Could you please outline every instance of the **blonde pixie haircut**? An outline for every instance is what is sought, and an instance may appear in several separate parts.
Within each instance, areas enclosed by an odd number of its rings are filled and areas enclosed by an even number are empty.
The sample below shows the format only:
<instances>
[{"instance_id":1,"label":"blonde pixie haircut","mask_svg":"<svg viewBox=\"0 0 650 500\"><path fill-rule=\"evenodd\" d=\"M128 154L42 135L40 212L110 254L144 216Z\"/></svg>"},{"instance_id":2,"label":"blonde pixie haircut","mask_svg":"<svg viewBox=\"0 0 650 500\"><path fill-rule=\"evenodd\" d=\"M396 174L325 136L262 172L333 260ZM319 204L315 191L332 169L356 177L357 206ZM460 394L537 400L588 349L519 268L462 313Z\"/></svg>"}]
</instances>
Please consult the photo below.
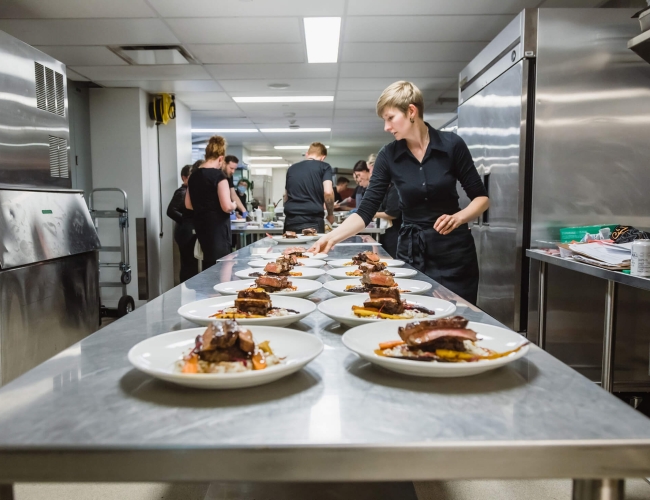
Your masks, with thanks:
<instances>
[{"instance_id":1,"label":"blonde pixie haircut","mask_svg":"<svg viewBox=\"0 0 650 500\"><path fill-rule=\"evenodd\" d=\"M386 109L393 107L401 111L406 114L411 103L417 108L419 117L423 119L424 102L422 94L418 87L412 83L407 81L398 81L387 87L382 93L377 102L376 109L377 115L381 118Z\"/></svg>"}]
</instances>

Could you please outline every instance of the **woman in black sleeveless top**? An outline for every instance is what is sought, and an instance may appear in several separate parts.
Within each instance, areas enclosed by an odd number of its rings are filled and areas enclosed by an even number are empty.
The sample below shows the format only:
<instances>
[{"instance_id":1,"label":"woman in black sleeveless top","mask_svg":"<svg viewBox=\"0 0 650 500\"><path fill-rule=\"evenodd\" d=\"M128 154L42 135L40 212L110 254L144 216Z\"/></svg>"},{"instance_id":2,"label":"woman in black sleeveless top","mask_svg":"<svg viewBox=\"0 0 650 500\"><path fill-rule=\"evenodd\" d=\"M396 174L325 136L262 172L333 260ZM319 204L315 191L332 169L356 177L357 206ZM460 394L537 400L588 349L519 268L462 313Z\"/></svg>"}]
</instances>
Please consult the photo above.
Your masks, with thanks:
<instances>
[{"instance_id":1,"label":"woman in black sleeveless top","mask_svg":"<svg viewBox=\"0 0 650 500\"><path fill-rule=\"evenodd\" d=\"M218 136L212 136L206 148L205 161L189 178L185 202L187 208L193 210L195 231L203 252L203 270L215 264L218 259L223 257L231 252L231 242L230 213L237 207L231 200L228 178L223 171L226 143L225 138Z\"/></svg>"},{"instance_id":2,"label":"woman in black sleeveless top","mask_svg":"<svg viewBox=\"0 0 650 500\"><path fill-rule=\"evenodd\" d=\"M398 240L397 256L471 303L476 304L479 278L479 269L474 241L467 224L478 217L490 206L486 190L476 170L470 152L462 139L454 133L438 131L423 121L424 104L421 92L412 83L401 81L393 84L384 91L377 104L377 113L385 121L384 129L394 135L395 141L385 146L378 154L369 186L357 213L349 217L343 224L316 243L311 251L326 252L335 244L357 233L367 225L378 210L391 182L399 194L403 223ZM458 181L472 201L465 209L460 210L456 186Z\"/></svg>"}]
</instances>

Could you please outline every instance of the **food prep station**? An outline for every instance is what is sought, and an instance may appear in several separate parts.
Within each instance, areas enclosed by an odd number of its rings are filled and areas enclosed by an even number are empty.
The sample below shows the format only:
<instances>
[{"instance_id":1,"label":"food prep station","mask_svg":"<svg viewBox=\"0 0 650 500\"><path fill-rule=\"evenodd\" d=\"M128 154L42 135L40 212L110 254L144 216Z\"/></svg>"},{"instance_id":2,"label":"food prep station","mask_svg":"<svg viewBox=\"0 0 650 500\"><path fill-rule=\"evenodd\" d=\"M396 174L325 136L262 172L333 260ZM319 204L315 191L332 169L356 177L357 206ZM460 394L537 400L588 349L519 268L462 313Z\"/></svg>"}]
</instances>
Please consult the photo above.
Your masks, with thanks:
<instances>
[{"instance_id":1,"label":"food prep station","mask_svg":"<svg viewBox=\"0 0 650 500\"><path fill-rule=\"evenodd\" d=\"M170 331L193 327L176 313L182 305L215 295L214 284L236 279L234 275L254 256L277 249L264 240L237 251L207 270L77 344L0 389L0 479L2 500L11 498L11 483L22 481L252 481L256 482L395 481L448 479L573 478L575 491L584 492L579 498L604 498L603 491L619 490L621 478L650 476L650 420L539 348L532 346L526 356L504 367L473 378L425 378L400 375L373 366L342 346L341 337L347 328L316 311L291 327L318 337L325 345L323 353L298 373L267 385L247 389L216 391L190 389L159 381L132 368L126 353L140 341ZM499 326L498 322L419 272L416 277L433 285L428 294L455 302L458 314L475 321ZM386 257L384 249L355 237L334 248L327 259L347 258L370 249ZM316 304L334 297L323 287L308 298Z\"/></svg>"}]
</instances>

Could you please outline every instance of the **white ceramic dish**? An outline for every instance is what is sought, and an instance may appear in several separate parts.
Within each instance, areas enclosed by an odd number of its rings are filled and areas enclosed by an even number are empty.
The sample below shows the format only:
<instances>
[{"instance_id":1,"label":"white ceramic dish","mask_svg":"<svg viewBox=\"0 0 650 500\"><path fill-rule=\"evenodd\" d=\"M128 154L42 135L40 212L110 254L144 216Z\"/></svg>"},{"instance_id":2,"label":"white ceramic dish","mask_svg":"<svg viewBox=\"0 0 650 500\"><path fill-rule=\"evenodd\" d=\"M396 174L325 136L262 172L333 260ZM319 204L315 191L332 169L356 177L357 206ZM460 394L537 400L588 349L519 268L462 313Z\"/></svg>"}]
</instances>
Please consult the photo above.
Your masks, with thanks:
<instances>
[{"instance_id":1,"label":"white ceramic dish","mask_svg":"<svg viewBox=\"0 0 650 500\"><path fill-rule=\"evenodd\" d=\"M175 363L193 348L196 336L204 332L205 328L196 328L177 331L155 336L140 342L129 351L128 358L134 367L154 377L185 386L206 389L232 389L256 386L272 382L298 371L320 354L323 349L323 343L318 337L296 330L264 326L250 326L256 344L268 340L275 354L286 359L281 364L269 367L264 370L222 374L188 374L178 373L175 369Z\"/></svg>"},{"instance_id":2,"label":"white ceramic dish","mask_svg":"<svg viewBox=\"0 0 650 500\"><path fill-rule=\"evenodd\" d=\"M347 326L356 326L368 323L392 323L400 320L365 318L356 316L352 311L353 305L362 307L364 302L367 298L367 294L356 294L330 299L323 302L318 306L319 311L331 318ZM437 319L452 315L456 311L456 306L452 303L438 298L423 296L412 296L404 298L409 302L416 303L426 308L435 312L436 315L418 319ZM408 321L415 321L415 318Z\"/></svg>"},{"instance_id":3,"label":"white ceramic dish","mask_svg":"<svg viewBox=\"0 0 650 500\"><path fill-rule=\"evenodd\" d=\"M327 263L332 267L346 267L355 269L359 266L352 264L352 259L338 259L336 260L331 260ZM379 261L385 263L389 267L400 267L404 265L404 261L393 259L382 259Z\"/></svg>"},{"instance_id":4,"label":"white ceramic dish","mask_svg":"<svg viewBox=\"0 0 650 500\"><path fill-rule=\"evenodd\" d=\"M293 245L297 243L301 243L310 242L319 237L311 236L307 236L299 235L295 238L285 238L280 235L270 237L275 241L280 243Z\"/></svg>"},{"instance_id":5,"label":"white ceramic dish","mask_svg":"<svg viewBox=\"0 0 650 500\"><path fill-rule=\"evenodd\" d=\"M355 277L353 276L346 275L346 271L347 272L355 271L356 267L352 268L348 267L338 267L327 271L327 274L335 278L340 280L345 279L355 279ZM417 275L417 271L413 269L401 268L392 268L390 267L386 269L394 274L394 278L408 278Z\"/></svg>"},{"instance_id":6,"label":"white ceramic dish","mask_svg":"<svg viewBox=\"0 0 650 500\"><path fill-rule=\"evenodd\" d=\"M399 359L381 356L374 353L380 342L400 339L396 329L408 321L396 321L391 323L373 324L367 324L350 329L343 335L342 340L346 347L372 363L385 368L399 373L424 377L458 377L474 375L498 368L524 356L529 350L528 344L516 352L502 358L463 363L451 363L427 362ZM499 327L482 323L469 322L468 328L474 330L480 339L477 344L500 353L512 350L525 343L526 339L512 331Z\"/></svg>"},{"instance_id":7,"label":"white ceramic dish","mask_svg":"<svg viewBox=\"0 0 650 500\"><path fill-rule=\"evenodd\" d=\"M280 295L298 297L304 298L322 288L322 283L312 280L293 278L288 279L297 290L291 290L275 292L271 293L272 296ZM255 286L255 280L239 280L237 281L225 282L217 284L214 288L214 290L224 295L235 295L241 290Z\"/></svg>"},{"instance_id":8,"label":"white ceramic dish","mask_svg":"<svg viewBox=\"0 0 650 500\"><path fill-rule=\"evenodd\" d=\"M275 307L285 308L298 311L298 314L292 314L285 316L273 317L237 319L238 323L247 326L253 324L260 324L272 326L286 326L298 321L317 309L313 302L301 298L273 295L271 304ZM188 320L200 325L206 325L215 320L210 316L227 307L234 307L235 296L220 296L193 302L182 306L178 311L179 315Z\"/></svg>"},{"instance_id":9,"label":"white ceramic dish","mask_svg":"<svg viewBox=\"0 0 650 500\"><path fill-rule=\"evenodd\" d=\"M258 256L264 259L270 259L274 260L284 255L280 252L274 252L272 253L262 254ZM309 258L318 259L323 259L329 255L325 253L320 253L314 254L310 252L303 252L303 254ZM299 262L305 259L303 258L298 258Z\"/></svg>"},{"instance_id":10,"label":"white ceramic dish","mask_svg":"<svg viewBox=\"0 0 650 500\"><path fill-rule=\"evenodd\" d=\"M305 267L323 267L326 263L325 261L317 259L306 258L304 259L300 259L300 263L303 266L298 266L294 267L294 270L298 270ZM258 259L247 262L250 267L259 267L264 268L269 262L269 260L262 259Z\"/></svg>"},{"instance_id":11,"label":"white ceramic dish","mask_svg":"<svg viewBox=\"0 0 650 500\"><path fill-rule=\"evenodd\" d=\"M358 295L367 296L367 293L361 292L351 292L346 290L346 287L351 286L359 286L362 284L358 278L356 279L345 279L329 281L324 284L324 288L337 296ZM402 294L423 294L432 288L432 284L419 280L397 279L395 280Z\"/></svg>"},{"instance_id":12,"label":"white ceramic dish","mask_svg":"<svg viewBox=\"0 0 650 500\"><path fill-rule=\"evenodd\" d=\"M326 271L320 268L314 268L299 266L298 268L294 268L293 272L297 272L302 273L302 276L290 276L290 279L301 279L314 280L327 273ZM235 276L244 279L252 278L256 278L256 276L250 276L251 273L264 273L263 269L257 268L249 268L235 272Z\"/></svg>"}]
</instances>

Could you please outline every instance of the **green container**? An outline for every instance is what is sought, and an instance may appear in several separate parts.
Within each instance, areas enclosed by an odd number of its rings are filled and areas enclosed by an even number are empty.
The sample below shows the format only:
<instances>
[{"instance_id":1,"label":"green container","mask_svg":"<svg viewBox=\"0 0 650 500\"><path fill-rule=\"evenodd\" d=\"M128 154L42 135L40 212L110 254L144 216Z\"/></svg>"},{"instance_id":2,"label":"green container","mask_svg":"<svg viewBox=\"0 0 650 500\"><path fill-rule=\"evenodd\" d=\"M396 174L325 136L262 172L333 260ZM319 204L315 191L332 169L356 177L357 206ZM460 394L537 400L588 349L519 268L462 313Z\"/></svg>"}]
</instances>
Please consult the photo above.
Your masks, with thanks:
<instances>
[{"instance_id":1,"label":"green container","mask_svg":"<svg viewBox=\"0 0 650 500\"><path fill-rule=\"evenodd\" d=\"M584 237L585 233L594 234L598 233L600 229L608 227L612 232L616 226L617 228L617 223L612 225L601 225L585 226L562 228L560 230L560 239L562 243L568 243L574 241L580 241Z\"/></svg>"}]
</instances>

